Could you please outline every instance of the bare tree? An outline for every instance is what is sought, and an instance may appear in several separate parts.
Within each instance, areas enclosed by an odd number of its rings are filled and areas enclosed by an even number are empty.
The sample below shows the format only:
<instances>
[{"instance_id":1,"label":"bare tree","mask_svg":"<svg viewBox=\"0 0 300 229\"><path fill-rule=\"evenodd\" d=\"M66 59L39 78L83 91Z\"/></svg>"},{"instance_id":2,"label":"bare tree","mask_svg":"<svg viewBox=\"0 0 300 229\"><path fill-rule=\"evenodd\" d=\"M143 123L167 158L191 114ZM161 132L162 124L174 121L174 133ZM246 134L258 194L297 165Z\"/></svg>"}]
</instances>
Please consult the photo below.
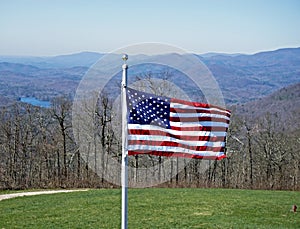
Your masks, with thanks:
<instances>
[{"instance_id":1,"label":"bare tree","mask_svg":"<svg viewBox=\"0 0 300 229\"><path fill-rule=\"evenodd\" d=\"M71 126L70 120L71 106L72 105L71 100L64 96L56 98L52 101L52 107L51 112L54 118L58 123L60 129L62 148L62 167L63 165L62 173L63 179L67 179L68 175L67 152L67 145L68 131L70 130ZM60 168L60 149L57 149L58 169L58 175L60 178L61 173Z\"/></svg>"}]
</instances>

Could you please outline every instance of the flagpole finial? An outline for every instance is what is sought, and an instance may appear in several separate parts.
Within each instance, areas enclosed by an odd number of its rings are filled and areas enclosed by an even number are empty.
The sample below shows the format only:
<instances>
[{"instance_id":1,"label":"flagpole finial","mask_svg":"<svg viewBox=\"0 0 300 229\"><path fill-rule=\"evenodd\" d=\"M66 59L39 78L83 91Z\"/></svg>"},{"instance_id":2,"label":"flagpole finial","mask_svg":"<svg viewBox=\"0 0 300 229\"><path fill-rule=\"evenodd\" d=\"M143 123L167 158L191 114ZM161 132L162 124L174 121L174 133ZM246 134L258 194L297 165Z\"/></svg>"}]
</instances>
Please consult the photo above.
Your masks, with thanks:
<instances>
[{"instance_id":1,"label":"flagpole finial","mask_svg":"<svg viewBox=\"0 0 300 229\"><path fill-rule=\"evenodd\" d=\"M124 62L125 65L126 63L126 62L128 59L128 55L127 54L123 54L122 59Z\"/></svg>"},{"instance_id":2,"label":"flagpole finial","mask_svg":"<svg viewBox=\"0 0 300 229\"><path fill-rule=\"evenodd\" d=\"M122 59L124 62L123 66L122 67L123 69L127 69L128 67L126 63L126 62L128 59L128 55L127 54L123 54Z\"/></svg>"}]
</instances>

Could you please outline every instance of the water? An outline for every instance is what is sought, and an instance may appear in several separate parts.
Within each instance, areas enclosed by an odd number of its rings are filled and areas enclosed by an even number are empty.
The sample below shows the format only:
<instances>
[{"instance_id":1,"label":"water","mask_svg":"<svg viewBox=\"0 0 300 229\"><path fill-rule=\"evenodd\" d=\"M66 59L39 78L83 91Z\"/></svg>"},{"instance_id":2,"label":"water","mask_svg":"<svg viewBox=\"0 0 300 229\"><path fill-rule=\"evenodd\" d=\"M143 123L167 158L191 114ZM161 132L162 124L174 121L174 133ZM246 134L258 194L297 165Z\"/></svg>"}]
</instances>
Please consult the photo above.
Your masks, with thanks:
<instances>
[{"instance_id":1,"label":"water","mask_svg":"<svg viewBox=\"0 0 300 229\"><path fill-rule=\"evenodd\" d=\"M51 102L47 101L40 100L34 97L21 97L20 100L22 102L30 104L34 106L37 106L45 108L49 108L51 104L49 103Z\"/></svg>"}]
</instances>

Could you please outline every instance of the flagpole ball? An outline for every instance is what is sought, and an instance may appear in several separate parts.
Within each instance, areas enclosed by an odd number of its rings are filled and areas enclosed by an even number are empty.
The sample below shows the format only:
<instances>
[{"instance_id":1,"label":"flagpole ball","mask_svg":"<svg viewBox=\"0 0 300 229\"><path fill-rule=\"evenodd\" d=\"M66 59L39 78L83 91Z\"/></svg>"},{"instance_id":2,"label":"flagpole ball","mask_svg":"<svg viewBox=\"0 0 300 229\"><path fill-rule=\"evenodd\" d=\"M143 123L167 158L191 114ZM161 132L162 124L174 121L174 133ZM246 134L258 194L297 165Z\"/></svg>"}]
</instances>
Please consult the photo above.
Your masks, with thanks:
<instances>
[{"instance_id":1,"label":"flagpole ball","mask_svg":"<svg viewBox=\"0 0 300 229\"><path fill-rule=\"evenodd\" d=\"M128 55L127 54L123 54L122 59L124 62L125 64L128 59Z\"/></svg>"}]
</instances>

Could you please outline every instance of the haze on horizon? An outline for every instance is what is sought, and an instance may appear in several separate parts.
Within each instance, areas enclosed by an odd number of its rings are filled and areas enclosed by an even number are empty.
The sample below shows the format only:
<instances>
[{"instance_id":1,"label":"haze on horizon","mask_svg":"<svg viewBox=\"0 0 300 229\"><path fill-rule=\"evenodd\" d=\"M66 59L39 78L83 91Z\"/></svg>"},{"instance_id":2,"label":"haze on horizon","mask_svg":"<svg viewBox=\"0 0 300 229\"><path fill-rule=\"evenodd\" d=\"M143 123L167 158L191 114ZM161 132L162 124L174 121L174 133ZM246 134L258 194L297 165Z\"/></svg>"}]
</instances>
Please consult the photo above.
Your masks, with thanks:
<instances>
[{"instance_id":1,"label":"haze on horizon","mask_svg":"<svg viewBox=\"0 0 300 229\"><path fill-rule=\"evenodd\" d=\"M243 53L248 54L288 47L300 47L300 0L258 0L244 1L234 0L220 1L214 0L210 1L200 0L181 1L177 0L171 1L161 1L157 0L149 1L103 1L65 0L41 1L29 0L25 1L9 0L2 0L0 4L0 55L12 55L49 56L74 53L83 51L100 52L110 52L116 49L133 44L147 42L153 42L164 43L177 46L191 52L200 54L212 52L231 53Z\"/></svg>"}]
</instances>

